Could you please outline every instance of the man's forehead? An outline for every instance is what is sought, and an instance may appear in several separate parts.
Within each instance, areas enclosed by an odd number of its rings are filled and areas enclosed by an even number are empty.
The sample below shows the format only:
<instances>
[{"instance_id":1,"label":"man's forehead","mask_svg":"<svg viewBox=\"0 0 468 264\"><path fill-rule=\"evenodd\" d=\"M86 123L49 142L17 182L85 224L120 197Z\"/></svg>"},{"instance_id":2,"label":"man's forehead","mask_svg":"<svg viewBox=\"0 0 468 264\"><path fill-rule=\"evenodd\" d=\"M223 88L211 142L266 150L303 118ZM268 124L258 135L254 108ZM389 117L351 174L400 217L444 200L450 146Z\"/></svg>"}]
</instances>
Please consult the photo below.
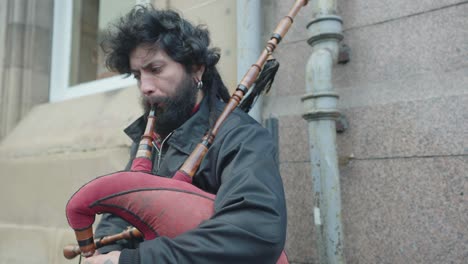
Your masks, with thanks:
<instances>
[{"instance_id":1,"label":"man's forehead","mask_svg":"<svg viewBox=\"0 0 468 264\"><path fill-rule=\"evenodd\" d=\"M164 49L157 47L152 46L145 44L147 45L141 45L136 47L130 54L130 64L131 68L138 67L143 67L155 61L165 61L170 60L170 58L164 50Z\"/></svg>"}]
</instances>

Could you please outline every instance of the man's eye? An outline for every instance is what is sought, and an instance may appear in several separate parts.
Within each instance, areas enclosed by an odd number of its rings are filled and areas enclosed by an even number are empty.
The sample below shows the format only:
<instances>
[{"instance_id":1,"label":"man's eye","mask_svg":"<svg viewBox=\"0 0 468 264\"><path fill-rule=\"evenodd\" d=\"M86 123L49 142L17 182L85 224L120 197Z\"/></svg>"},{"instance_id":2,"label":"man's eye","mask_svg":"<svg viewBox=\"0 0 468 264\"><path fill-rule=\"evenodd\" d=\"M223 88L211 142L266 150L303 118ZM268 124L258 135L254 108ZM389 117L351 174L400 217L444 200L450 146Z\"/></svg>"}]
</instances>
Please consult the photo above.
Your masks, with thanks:
<instances>
[{"instance_id":1,"label":"man's eye","mask_svg":"<svg viewBox=\"0 0 468 264\"><path fill-rule=\"evenodd\" d=\"M160 73L162 71L162 67L153 67L155 68L151 68L151 73L156 74Z\"/></svg>"},{"instance_id":2,"label":"man's eye","mask_svg":"<svg viewBox=\"0 0 468 264\"><path fill-rule=\"evenodd\" d=\"M133 73L133 77L137 80L140 80L140 75L134 74Z\"/></svg>"}]
</instances>

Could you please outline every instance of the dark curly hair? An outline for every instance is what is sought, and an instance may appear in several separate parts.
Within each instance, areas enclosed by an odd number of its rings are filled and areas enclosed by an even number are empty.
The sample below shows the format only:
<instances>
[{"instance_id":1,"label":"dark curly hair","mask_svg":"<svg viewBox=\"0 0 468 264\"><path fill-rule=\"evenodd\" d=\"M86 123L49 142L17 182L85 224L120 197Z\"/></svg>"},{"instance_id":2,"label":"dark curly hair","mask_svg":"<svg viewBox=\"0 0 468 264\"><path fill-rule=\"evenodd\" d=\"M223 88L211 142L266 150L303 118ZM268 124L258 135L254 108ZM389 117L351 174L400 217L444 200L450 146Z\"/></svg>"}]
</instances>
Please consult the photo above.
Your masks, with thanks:
<instances>
[{"instance_id":1,"label":"dark curly hair","mask_svg":"<svg viewBox=\"0 0 468 264\"><path fill-rule=\"evenodd\" d=\"M230 97L229 93L221 78L216 66L220 58L220 49L210 47L210 40L209 31L202 25L195 26L188 21L182 18L177 12L170 10L159 10L150 5L146 6L138 5L118 20L105 32L101 47L106 55L106 66L109 70L130 75L130 53L138 46L144 44L148 44L156 48L162 49L175 61L183 65L189 74L192 70L194 65L205 65L205 71L202 78L204 84L203 91L207 95L211 113L210 118L210 124L215 120L214 107L215 101L220 99L227 103Z\"/></svg>"}]
</instances>

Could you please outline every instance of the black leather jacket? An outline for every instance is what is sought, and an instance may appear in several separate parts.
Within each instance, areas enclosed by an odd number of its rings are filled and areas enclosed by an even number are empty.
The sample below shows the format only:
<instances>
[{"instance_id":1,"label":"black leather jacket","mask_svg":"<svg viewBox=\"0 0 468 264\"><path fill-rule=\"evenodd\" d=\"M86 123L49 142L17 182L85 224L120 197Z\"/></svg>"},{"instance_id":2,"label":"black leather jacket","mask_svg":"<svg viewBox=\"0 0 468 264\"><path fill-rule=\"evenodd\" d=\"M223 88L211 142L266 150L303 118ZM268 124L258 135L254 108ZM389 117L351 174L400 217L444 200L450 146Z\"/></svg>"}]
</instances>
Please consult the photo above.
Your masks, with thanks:
<instances>
[{"instance_id":1,"label":"black leather jacket","mask_svg":"<svg viewBox=\"0 0 468 264\"><path fill-rule=\"evenodd\" d=\"M165 237L159 237L153 240L143 242L135 249L126 248L122 251L119 263L270 263L275 263L284 247L286 232L286 211L283 187L276 158L276 148L273 143L270 133L244 112L237 109L226 119L194 178L193 184L208 192L216 194L215 213L212 218L202 223L199 227L172 239ZM203 100L199 110L167 139L163 146L164 155L159 158L156 152L153 173L160 176L171 177L177 171L207 131L209 111L207 101ZM96 237L120 232L128 225L122 220L110 215L104 215L96 231ZM141 117L124 131L134 140L129 165L136 152L136 145L144 131L145 123ZM216 111L221 112L225 104L220 102L216 106ZM102 251L122 249L115 246ZM117 246L130 247L122 244Z\"/></svg>"}]
</instances>

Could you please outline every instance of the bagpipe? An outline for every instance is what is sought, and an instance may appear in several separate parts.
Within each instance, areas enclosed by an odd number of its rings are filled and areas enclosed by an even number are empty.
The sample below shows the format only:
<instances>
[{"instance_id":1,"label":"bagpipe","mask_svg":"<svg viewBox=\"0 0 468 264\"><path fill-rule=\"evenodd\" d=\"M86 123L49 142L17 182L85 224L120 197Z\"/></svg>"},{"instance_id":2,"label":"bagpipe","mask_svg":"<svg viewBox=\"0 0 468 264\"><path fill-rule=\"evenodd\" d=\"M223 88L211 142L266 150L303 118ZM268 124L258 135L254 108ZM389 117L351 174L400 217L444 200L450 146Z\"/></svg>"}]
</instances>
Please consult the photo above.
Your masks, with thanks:
<instances>
[{"instance_id":1,"label":"bagpipe","mask_svg":"<svg viewBox=\"0 0 468 264\"><path fill-rule=\"evenodd\" d=\"M86 257L92 256L97 248L113 243L120 239L139 237L149 240L162 236L173 238L196 227L202 222L213 216L215 196L198 188L192 184L192 180L204 157L226 118L237 107L249 111L252 99L257 96L267 87L271 86L275 72L274 67L267 66L272 60L272 54L291 26L295 17L301 8L307 4L309 0L297 0L287 15L281 20L256 63L251 66L241 81L220 115L181 167L172 178L156 177L152 174L152 154L153 130L155 123L155 108L148 113L148 121L130 170L117 172L99 177L87 183L74 193L66 205L66 214L69 225L75 232L78 246L66 246L63 252L65 257L69 259L81 254ZM111 213L125 220L135 227L118 234L94 240L92 227L95 220L95 215L103 213ZM284 250L276 263L288 263ZM244 97L255 82L255 87L248 96Z\"/></svg>"}]
</instances>

